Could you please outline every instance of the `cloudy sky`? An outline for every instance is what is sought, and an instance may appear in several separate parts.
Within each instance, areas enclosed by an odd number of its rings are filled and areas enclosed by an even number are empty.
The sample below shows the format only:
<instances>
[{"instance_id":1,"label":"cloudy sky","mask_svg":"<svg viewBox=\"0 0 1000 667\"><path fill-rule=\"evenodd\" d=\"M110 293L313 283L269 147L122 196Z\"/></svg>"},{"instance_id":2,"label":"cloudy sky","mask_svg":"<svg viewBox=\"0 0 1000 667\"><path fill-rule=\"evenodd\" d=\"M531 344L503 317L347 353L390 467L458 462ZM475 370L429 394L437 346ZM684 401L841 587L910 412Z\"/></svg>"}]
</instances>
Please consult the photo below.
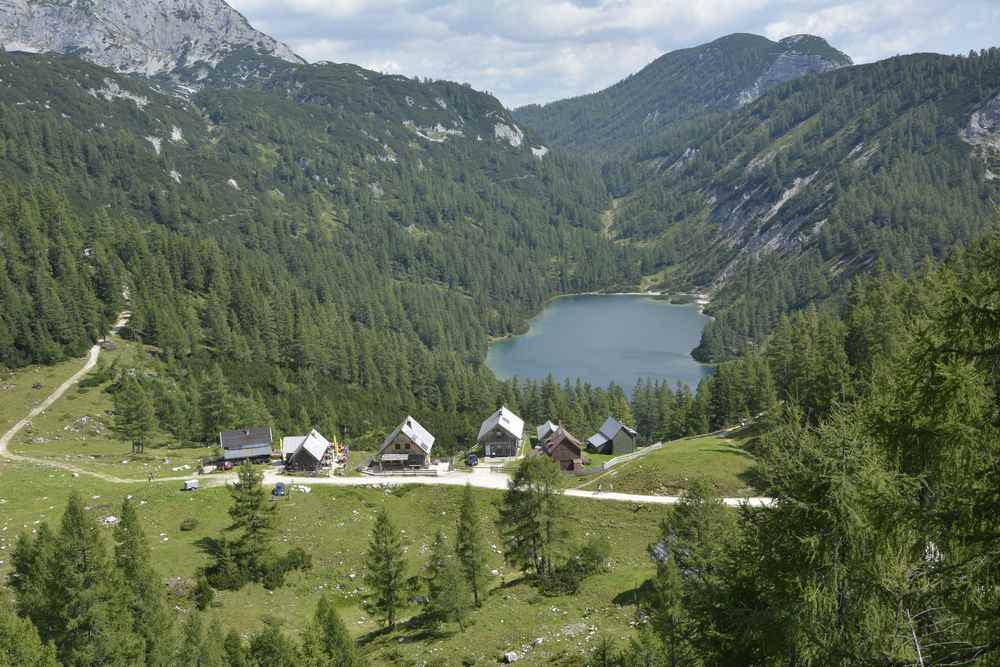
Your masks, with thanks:
<instances>
[{"instance_id":1,"label":"cloudy sky","mask_svg":"<svg viewBox=\"0 0 1000 667\"><path fill-rule=\"evenodd\" d=\"M300 0L227 0L261 30L285 42L306 59L356 63L379 71L468 82L478 89L490 91L509 106L548 101L601 89L637 70L664 52L705 42L732 32L752 32L776 39L805 31L822 36L860 63L909 52L967 53L969 49L1000 45L1000 0Z\"/></svg>"}]
</instances>

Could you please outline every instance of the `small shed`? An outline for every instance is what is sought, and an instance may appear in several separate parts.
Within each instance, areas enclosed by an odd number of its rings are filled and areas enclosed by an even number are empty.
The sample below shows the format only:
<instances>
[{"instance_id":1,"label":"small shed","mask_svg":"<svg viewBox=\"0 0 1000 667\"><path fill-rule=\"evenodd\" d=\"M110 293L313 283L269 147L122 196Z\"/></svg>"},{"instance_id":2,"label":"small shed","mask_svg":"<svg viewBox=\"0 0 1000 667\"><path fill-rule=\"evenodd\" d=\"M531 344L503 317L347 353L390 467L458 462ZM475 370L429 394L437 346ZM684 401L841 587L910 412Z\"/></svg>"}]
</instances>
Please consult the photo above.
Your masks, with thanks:
<instances>
[{"instance_id":1,"label":"small shed","mask_svg":"<svg viewBox=\"0 0 1000 667\"><path fill-rule=\"evenodd\" d=\"M407 416L405 420L391 433L387 436L378 452L373 458L381 470L390 469L423 468L430 466L430 455L436 437L431 434L411 416Z\"/></svg>"},{"instance_id":2,"label":"small shed","mask_svg":"<svg viewBox=\"0 0 1000 667\"><path fill-rule=\"evenodd\" d=\"M587 442L588 450L596 453L620 455L630 453L635 451L638 434L635 430L623 424L613 417L608 417L598 432L589 438Z\"/></svg>"},{"instance_id":3,"label":"small shed","mask_svg":"<svg viewBox=\"0 0 1000 667\"><path fill-rule=\"evenodd\" d=\"M537 427L536 432L537 436L536 445L542 445L558 430L558 426L549 420Z\"/></svg>"},{"instance_id":4,"label":"small shed","mask_svg":"<svg viewBox=\"0 0 1000 667\"><path fill-rule=\"evenodd\" d=\"M483 448L485 457L514 457L519 456L524 437L524 423L522 419L505 407L501 407L483 422L479 431L477 441Z\"/></svg>"},{"instance_id":5,"label":"small shed","mask_svg":"<svg viewBox=\"0 0 1000 667\"><path fill-rule=\"evenodd\" d=\"M314 472L326 465L332 448L331 443L321 434L315 429L305 435L289 436L282 439L282 457L288 470L298 470Z\"/></svg>"},{"instance_id":6,"label":"small shed","mask_svg":"<svg viewBox=\"0 0 1000 667\"><path fill-rule=\"evenodd\" d=\"M223 431L218 438L224 453L224 460L237 462L248 459L257 462L266 462L270 460L273 444L272 432L270 427L253 427L236 430Z\"/></svg>"},{"instance_id":7,"label":"small shed","mask_svg":"<svg viewBox=\"0 0 1000 667\"><path fill-rule=\"evenodd\" d=\"M200 485L199 480L193 479L185 481L182 490L187 491L194 491L198 489Z\"/></svg>"},{"instance_id":8,"label":"small shed","mask_svg":"<svg viewBox=\"0 0 1000 667\"><path fill-rule=\"evenodd\" d=\"M582 446L579 440L564 428L559 427L546 441L540 448L541 453L547 455L560 465L561 470L572 471L581 469L584 465L582 453Z\"/></svg>"}]
</instances>

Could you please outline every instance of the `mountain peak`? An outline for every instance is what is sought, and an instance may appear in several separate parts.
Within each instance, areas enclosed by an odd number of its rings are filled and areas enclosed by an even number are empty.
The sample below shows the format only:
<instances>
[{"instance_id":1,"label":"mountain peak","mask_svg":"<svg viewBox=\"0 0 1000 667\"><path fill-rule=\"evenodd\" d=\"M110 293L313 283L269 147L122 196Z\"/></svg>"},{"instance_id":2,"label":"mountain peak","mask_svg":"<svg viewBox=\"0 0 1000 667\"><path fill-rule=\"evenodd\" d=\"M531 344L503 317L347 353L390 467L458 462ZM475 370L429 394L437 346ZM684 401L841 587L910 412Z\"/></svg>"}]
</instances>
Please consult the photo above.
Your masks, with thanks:
<instances>
[{"instance_id":1,"label":"mountain peak","mask_svg":"<svg viewBox=\"0 0 1000 667\"><path fill-rule=\"evenodd\" d=\"M8 51L51 52L75 55L117 71L151 75L168 74L178 69L198 66L213 67L234 51L248 49L294 63L305 62L286 45L254 29L242 15L222 0L65 0L58 2L47 0L3 0L0 4L0 43Z\"/></svg>"}]
</instances>

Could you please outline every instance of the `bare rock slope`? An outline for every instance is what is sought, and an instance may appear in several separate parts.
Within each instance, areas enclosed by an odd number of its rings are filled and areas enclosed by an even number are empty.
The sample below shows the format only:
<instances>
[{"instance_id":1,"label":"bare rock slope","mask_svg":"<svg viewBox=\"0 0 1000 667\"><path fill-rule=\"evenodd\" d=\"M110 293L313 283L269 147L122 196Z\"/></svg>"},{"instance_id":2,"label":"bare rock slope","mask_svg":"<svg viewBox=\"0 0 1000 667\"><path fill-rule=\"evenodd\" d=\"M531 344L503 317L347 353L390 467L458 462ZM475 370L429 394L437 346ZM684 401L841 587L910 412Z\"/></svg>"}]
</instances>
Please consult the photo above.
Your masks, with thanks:
<instances>
[{"instance_id":1,"label":"bare rock slope","mask_svg":"<svg viewBox=\"0 0 1000 667\"><path fill-rule=\"evenodd\" d=\"M149 75L168 74L182 68L213 67L234 51L248 49L294 63L304 62L288 46L254 29L244 17L222 0L65 0L59 3L48 0L0 0L0 42L7 51L50 52L75 55L117 71Z\"/></svg>"}]
</instances>

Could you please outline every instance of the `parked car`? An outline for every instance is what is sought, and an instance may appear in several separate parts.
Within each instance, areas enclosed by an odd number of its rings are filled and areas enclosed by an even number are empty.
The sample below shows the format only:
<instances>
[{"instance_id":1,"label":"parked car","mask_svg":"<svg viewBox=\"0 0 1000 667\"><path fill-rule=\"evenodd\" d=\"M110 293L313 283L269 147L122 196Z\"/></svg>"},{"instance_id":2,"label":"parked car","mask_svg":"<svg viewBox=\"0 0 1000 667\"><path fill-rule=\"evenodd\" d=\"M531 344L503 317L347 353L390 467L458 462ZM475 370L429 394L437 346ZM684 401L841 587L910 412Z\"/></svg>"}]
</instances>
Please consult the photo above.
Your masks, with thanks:
<instances>
[{"instance_id":1,"label":"parked car","mask_svg":"<svg viewBox=\"0 0 1000 667\"><path fill-rule=\"evenodd\" d=\"M478 456L474 454L469 454L466 460L466 464L471 467L477 466L479 462Z\"/></svg>"},{"instance_id":2,"label":"parked car","mask_svg":"<svg viewBox=\"0 0 1000 667\"><path fill-rule=\"evenodd\" d=\"M281 497L286 495L286 489L284 483L279 482L275 486L271 494L276 497Z\"/></svg>"}]
</instances>

